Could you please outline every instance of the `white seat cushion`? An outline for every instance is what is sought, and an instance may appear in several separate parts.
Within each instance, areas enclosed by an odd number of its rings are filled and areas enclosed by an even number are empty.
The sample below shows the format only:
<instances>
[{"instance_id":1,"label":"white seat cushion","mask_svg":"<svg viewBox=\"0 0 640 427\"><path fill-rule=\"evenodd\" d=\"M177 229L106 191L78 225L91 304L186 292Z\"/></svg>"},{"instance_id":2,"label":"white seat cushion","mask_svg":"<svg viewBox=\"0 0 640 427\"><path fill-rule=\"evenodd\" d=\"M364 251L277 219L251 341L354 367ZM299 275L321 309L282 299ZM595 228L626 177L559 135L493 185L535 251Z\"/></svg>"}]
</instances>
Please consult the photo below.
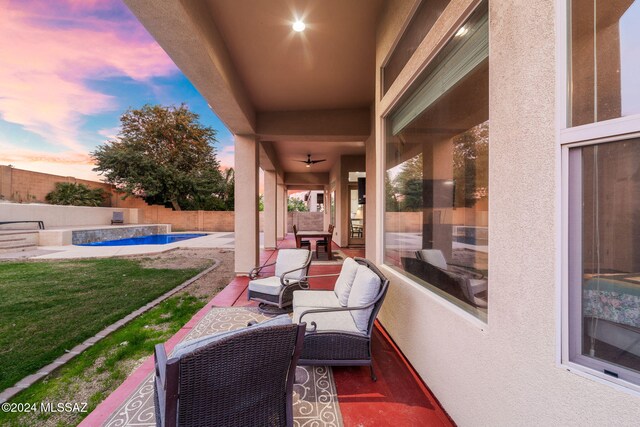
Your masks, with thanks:
<instances>
[{"instance_id":1,"label":"white seat cushion","mask_svg":"<svg viewBox=\"0 0 640 427\"><path fill-rule=\"evenodd\" d=\"M430 264L435 266L443 270L447 270L448 268L446 260L441 250L437 249L422 249L421 252L423 260Z\"/></svg>"},{"instance_id":2,"label":"white seat cushion","mask_svg":"<svg viewBox=\"0 0 640 427\"><path fill-rule=\"evenodd\" d=\"M340 307L340 304L334 292L329 290L315 290L311 291L305 290L298 290L293 292L293 307L294 309L299 306L305 307L334 308Z\"/></svg>"},{"instance_id":3,"label":"white seat cushion","mask_svg":"<svg viewBox=\"0 0 640 427\"><path fill-rule=\"evenodd\" d=\"M380 277L367 267L363 265L359 265L349 296L348 303L348 307L357 307L367 305L374 301L380 291L381 282ZM350 311L352 317L358 329L363 332L367 332L369 319L373 310L373 307L367 309L363 310Z\"/></svg>"},{"instance_id":4,"label":"white seat cushion","mask_svg":"<svg viewBox=\"0 0 640 427\"><path fill-rule=\"evenodd\" d=\"M359 265L353 258L346 258L343 263L341 271L334 288L334 291L338 299L341 306L346 307L348 303L349 294Z\"/></svg>"},{"instance_id":5,"label":"white seat cushion","mask_svg":"<svg viewBox=\"0 0 640 427\"><path fill-rule=\"evenodd\" d=\"M252 291L270 295L279 295L282 287L279 277L275 276L263 278L253 280L249 282L249 290ZM290 281L290 284L298 282L296 281Z\"/></svg>"},{"instance_id":6,"label":"white seat cushion","mask_svg":"<svg viewBox=\"0 0 640 427\"><path fill-rule=\"evenodd\" d=\"M337 311L339 312L316 313L311 313L304 316L301 321L307 323L307 329L312 328L311 323L312 321L316 322L317 327L316 331L339 331L355 333L365 335L363 332L358 329L352 317L348 311ZM300 317L305 311L317 309L319 307L297 307L293 313L293 323L300 323Z\"/></svg>"},{"instance_id":7,"label":"white seat cushion","mask_svg":"<svg viewBox=\"0 0 640 427\"><path fill-rule=\"evenodd\" d=\"M178 358L183 356L205 346L240 333L246 332L251 329L275 326L287 325L292 323L291 319L288 315L284 314L252 326L247 328L242 328L230 331L225 331L192 340L182 342L176 345L171 355L172 358Z\"/></svg>"},{"instance_id":8,"label":"white seat cushion","mask_svg":"<svg viewBox=\"0 0 640 427\"><path fill-rule=\"evenodd\" d=\"M306 273L305 269L298 270L304 266L309 258L310 251L305 249L280 249L278 252L275 268L275 276L281 277L284 274L292 270L297 270L287 274L285 278L296 280L300 280Z\"/></svg>"}]
</instances>

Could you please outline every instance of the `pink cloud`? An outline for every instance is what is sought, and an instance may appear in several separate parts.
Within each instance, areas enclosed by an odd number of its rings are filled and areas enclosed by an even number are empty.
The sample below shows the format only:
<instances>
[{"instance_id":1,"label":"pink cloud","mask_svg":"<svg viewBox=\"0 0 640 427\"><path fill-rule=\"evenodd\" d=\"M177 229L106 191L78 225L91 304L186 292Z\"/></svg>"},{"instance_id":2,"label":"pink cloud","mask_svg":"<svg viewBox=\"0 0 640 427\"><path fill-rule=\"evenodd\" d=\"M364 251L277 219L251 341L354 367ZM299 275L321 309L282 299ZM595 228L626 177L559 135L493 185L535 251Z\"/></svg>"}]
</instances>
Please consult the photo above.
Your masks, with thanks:
<instances>
[{"instance_id":1,"label":"pink cloud","mask_svg":"<svg viewBox=\"0 0 640 427\"><path fill-rule=\"evenodd\" d=\"M0 118L19 125L61 148L77 152L86 151L79 140L79 128L83 121L83 116L112 111L117 108L116 99L89 87L87 80L123 76L139 81L146 81L153 77L174 74L177 70L170 58L133 19L107 19L99 15L87 16L87 10L117 10L120 3L103 1L37 2L14 2L0 0L0 80Z\"/></svg>"},{"instance_id":2,"label":"pink cloud","mask_svg":"<svg viewBox=\"0 0 640 427\"><path fill-rule=\"evenodd\" d=\"M89 154L71 151L66 151L58 153L47 153L26 149L19 148L0 141L0 151L2 154L0 160L0 164L5 165L11 165L17 168L63 176L73 176L78 178L96 181L101 181L100 176L92 170L95 165Z\"/></svg>"},{"instance_id":3,"label":"pink cloud","mask_svg":"<svg viewBox=\"0 0 640 427\"><path fill-rule=\"evenodd\" d=\"M235 159L234 155L235 151L234 145L227 145L222 147L217 151L216 156L220 164L222 169L234 168Z\"/></svg>"}]
</instances>

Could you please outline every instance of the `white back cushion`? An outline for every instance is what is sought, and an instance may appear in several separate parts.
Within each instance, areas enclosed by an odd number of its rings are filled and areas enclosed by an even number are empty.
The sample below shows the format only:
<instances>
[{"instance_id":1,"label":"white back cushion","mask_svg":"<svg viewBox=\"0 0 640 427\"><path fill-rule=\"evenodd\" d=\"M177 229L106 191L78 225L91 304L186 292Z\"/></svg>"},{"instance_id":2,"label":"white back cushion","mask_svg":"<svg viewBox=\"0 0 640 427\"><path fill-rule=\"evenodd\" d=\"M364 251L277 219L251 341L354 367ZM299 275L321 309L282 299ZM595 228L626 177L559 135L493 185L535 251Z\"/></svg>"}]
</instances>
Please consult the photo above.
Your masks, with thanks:
<instances>
[{"instance_id":1,"label":"white back cushion","mask_svg":"<svg viewBox=\"0 0 640 427\"><path fill-rule=\"evenodd\" d=\"M446 260L441 250L437 249L421 249L422 256L424 261L439 268L443 270L447 270L448 268Z\"/></svg>"},{"instance_id":2,"label":"white back cushion","mask_svg":"<svg viewBox=\"0 0 640 427\"><path fill-rule=\"evenodd\" d=\"M359 265L353 258L346 258L343 263L341 271L334 288L334 291L339 301L340 305L344 307L347 306L349 296Z\"/></svg>"},{"instance_id":3,"label":"white back cushion","mask_svg":"<svg viewBox=\"0 0 640 427\"><path fill-rule=\"evenodd\" d=\"M366 305L374 301L380 290L381 281L378 275L364 265L359 265L357 271L348 300L348 307L356 307ZM356 325L359 330L366 333L368 327L369 319L373 310L373 306L364 310L350 311Z\"/></svg>"},{"instance_id":4,"label":"white back cushion","mask_svg":"<svg viewBox=\"0 0 640 427\"><path fill-rule=\"evenodd\" d=\"M275 268L275 275L280 277L286 272L297 269L302 268L305 264L309 255L309 251L306 249L281 249L278 253ZM287 274L285 278L295 280L299 280L306 274L306 270L299 270L291 273Z\"/></svg>"}]
</instances>

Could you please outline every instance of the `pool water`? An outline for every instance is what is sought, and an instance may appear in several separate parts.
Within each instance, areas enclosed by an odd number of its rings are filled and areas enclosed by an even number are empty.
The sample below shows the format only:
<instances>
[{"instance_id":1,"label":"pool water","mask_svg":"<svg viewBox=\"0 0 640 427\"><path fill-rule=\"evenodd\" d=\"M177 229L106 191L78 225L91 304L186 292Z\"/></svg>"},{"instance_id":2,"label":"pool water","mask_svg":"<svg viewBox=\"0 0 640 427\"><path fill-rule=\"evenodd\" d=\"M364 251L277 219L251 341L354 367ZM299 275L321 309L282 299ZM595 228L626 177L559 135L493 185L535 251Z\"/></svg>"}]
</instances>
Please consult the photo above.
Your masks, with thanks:
<instances>
[{"instance_id":1,"label":"pool water","mask_svg":"<svg viewBox=\"0 0 640 427\"><path fill-rule=\"evenodd\" d=\"M81 244L76 246L118 246L141 245L161 245L199 237L206 236L206 234L199 233L201 234L163 234L144 236L129 238L96 242Z\"/></svg>"}]
</instances>

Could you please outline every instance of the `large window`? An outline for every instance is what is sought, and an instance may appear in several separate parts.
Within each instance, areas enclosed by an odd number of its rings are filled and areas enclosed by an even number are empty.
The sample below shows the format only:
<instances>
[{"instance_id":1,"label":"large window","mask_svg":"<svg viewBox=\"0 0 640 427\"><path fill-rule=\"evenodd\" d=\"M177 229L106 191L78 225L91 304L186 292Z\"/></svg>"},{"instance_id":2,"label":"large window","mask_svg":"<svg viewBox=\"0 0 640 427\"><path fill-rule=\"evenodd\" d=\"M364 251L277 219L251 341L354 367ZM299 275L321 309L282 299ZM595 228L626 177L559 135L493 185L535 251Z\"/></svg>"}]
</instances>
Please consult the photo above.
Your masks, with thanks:
<instances>
[{"instance_id":1,"label":"large window","mask_svg":"<svg viewBox=\"0 0 640 427\"><path fill-rule=\"evenodd\" d=\"M419 80L387 118L385 193L385 263L427 288L483 319L487 317L488 295L488 161L489 139L488 110L488 29L487 6L485 1L432 61Z\"/></svg>"},{"instance_id":2,"label":"large window","mask_svg":"<svg viewBox=\"0 0 640 427\"><path fill-rule=\"evenodd\" d=\"M561 132L561 140L568 170L566 202L568 265L565 278L566 290L563 360L581 369L588 368L590 373L623 384L640 386L640 136L640 1L627 0L611 2L588 0L571 0L569 13L568 96L567 129ZM591 124L577 134L570 127Z\"/></svg>"}]
</instances>

